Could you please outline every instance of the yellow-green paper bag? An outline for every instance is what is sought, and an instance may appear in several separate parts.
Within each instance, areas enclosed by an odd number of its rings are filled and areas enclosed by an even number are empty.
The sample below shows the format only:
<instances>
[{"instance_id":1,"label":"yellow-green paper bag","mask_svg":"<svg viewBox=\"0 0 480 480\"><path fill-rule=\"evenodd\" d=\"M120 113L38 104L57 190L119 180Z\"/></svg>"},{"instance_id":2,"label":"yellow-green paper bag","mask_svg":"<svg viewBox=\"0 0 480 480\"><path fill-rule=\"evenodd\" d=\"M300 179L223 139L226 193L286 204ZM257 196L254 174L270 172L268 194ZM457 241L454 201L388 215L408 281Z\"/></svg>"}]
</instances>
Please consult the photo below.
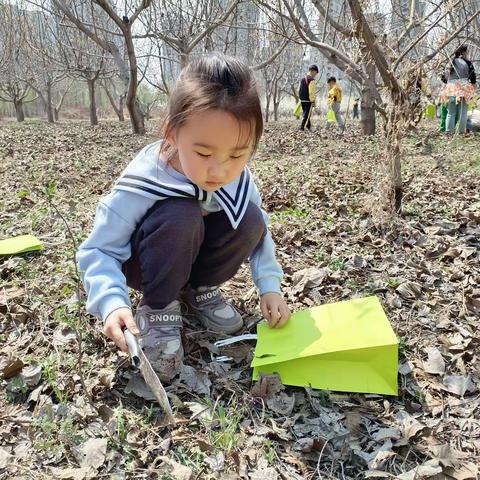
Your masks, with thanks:
<instances>
[{"instance_id":1,"label":"yellow-green paper bag","mask_svg":"<svg viewBox=\"0 0 480 480\"><path fill-rule=\"evenodd\" d=\"M332 110L334 109L329 109L327 112L327 121L328 123L332 123L336 122L336 116L334 111Z\"/></svg>"},{"instance_id":2,"label":"yellow-green paper bag","mask_svg":"<svg viewBox=\"0 0 480 480\"><path fill-rule=\"evenodd\" d=\"M398 341L377 297L373 296L314 307L294 313L286 326L280 329L271 329L263 322L256 327L258 336L254 359L252 363L254 380L258 378L260 372L269 373L278 373L285 384L337 391L397 395Z\"/></svg>"},{"instance_id":3,"label":"yellow-green paper bag","mask_svg":"<svg viewBox=\"0 0 480 480\"><path fill-rule=\"evenodd\" d=\"M432 120L435 119L436 113L436 106L433 104L428 104L426 107L425 113L425 117L430 117Z\"/></svg>"},{"instance_id":4,"label":"yellow-green paper bag","mask_svg":"<svg viewBox=\"0 0 480 480\"><path fill-rule=\"evenodd\" d=\"M31 235L23 235L10 238L4 240L0 240L0 256L20 254L33 251L38 251L43 249L43 245L41 241L35 237Z\"/></svg>"},{"instance_id":5,"label":"yellow-green paper bag","mask_svg":"<svg viewBox=\"0 0 480 480\"><path fill-rule=\"evenodd\" d=\"M302 102L299 100L296 105L292 113L293 113L294 116L298 118L299 117L300 117L302 110Z\"/></svg>"}]
</instances>

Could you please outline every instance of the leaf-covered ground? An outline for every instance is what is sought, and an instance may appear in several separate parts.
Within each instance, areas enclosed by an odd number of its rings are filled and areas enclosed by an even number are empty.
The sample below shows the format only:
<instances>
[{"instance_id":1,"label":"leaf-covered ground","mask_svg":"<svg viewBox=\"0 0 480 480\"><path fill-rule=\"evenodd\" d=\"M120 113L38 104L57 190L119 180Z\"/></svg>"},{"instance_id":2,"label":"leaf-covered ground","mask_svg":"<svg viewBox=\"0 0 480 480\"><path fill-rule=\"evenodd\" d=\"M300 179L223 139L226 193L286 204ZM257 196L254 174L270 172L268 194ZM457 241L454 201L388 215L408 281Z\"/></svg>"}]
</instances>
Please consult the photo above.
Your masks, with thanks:
<instances>
[{"instance_id":1,"label":"leaf-covered ground","mask_svg":"<svg viewBox=\"0 0 480 480\"><path fill-rule=\"evenodd\" d=\"M43 252L0 260L0 478L87 478L218 479L385 478L477 478L480 455L480 377L479 366L480 266L480 137L454 138L438 135L430 125L406 138L404 215L384 227L372 216L382 179L383 151L378 138L362 138L355 126L344 135L320 129L313 134L300 134L293 123L270 124L253 167L272 221L271 227L285 272L284 291L293 309L371 294L378 295L400 340L399 397L336 393L281 386L275 378L266 378L254 386L251 380L252 341L218 351L212 344L217 338L190 323L185 330L186 365L179 379L167 388L179 424L174 428L163 428L156 404L137 396L146 394L130 368L128 358L103 337L100 323L77 307L73 241L79 242L90 232L96 203L136 152L154 138L156 127L152 122L149 137L132 136L127 125L107 123L93 129L82 122L52 125L3 123L0 127L0 180L3 192L0 204L0 238L29 233L37 235L46 246ZM246 267L223 290L246 315L246 331L254 332L259 315L257 296ZM218 354L234 357L230 364L216 361Z\"/></svg>"}]
</instances>

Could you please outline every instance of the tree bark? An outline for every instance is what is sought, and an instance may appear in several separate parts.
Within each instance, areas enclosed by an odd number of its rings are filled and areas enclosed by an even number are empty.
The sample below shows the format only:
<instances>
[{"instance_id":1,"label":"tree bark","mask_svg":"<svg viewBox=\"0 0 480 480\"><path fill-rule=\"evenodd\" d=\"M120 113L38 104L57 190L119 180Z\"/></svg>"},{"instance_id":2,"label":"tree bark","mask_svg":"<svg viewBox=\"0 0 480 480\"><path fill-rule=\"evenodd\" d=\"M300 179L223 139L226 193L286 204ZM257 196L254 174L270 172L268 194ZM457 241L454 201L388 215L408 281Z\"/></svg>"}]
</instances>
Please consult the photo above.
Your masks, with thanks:
<instances>
[{"instance_id":1,"label":"tree bark","mask_svg":"<svg viewBox=\"0 0 480 480\"><path fill-rule=\"evenodd\" d=\"M98 125L98 121L96 104L95 91L95 80L87 80L89 96L89 104L90 120L90 124L93 126Z\"/></svg>"},{"instance_id":2,"label":"tree bark","mask_svg":"<svg viewBox=\"0 0 480 480\"><path fill-rule=\"evenodd\" d=\"M189 62L189 54L186 52L180 52L180 64L182 69L187 66L187 65Z\"/></svg>"},{"instance_id":3,"label":"tree bark","mask_svg":"<svg viewBox=\"0 0 480 480\"><path fill-rule=\"evenodd\" d=\"M124 102L126 97L126 93L122 93L119 97L119 103L117 107L117 105L113 95L107 87L105 83L103 83L103 87L106 93L110 103L115 112L117 116L119 121L122 122L124 121Z\"/></svg>"},{"instance_id":4,"label":"tree bark","mask_svg":"<svg viewBox=\"0 0 480 480\"><path fill-rule=\"evenodd\" d=\"M368 87L363 87L361 95L361 104L360 121L363 135L374 135L376 131L376 119L374 105L374 100L370 90Z\"/></svg>"},{"instance_id":5,"label":"tree bark","mask_svg":"<svg viewBox=\"0 0 480 480\"><path fill-rule=\"evenodd\" d=\"M142 135L146 133L144 115L138 103L137 96L137 86L138 82L137 71L137 62L130 28L125 36L126 45L129 62L129 73L130 71L128 89L126 100L126 105L129 112L132 129L134 133Z\"/></svg>"},{"instance_id":6,"label":"tree bark","mask_svg":"<svg viewBox=\"0 0 480 480\"><path fill-rule=\"evenodd\" d=\"M386 139L386 156L389 167L389 200L391 208L397 213L401 213L402 207L403 188L401 167L402 163L403 151L401 143L404 134L404 130L407 123L405 110L408 109L403 97L400 93L391 95L391 103L388 108L387 118L385 123Z\"/></svg>"},{"instance_id":7,"label":"tree bark","mask_svg":"<svg viewBox=\"0 0 480 480\"><path fill-rule=\"evenodd\" d=\"M17 122L23 122L25 119L25 117L23 109L23 101L21 100L17 100L13 102L14 104L16 114Z\"/></svg>"},{"instance_id":8,"label":"tree bark","mask_svg":"<svg viewBox=\"0 0 480 480\"><path fill-rule=\"evenodd\" d=\"M267 90L266 94L266 98L265 117L265 122L268 123L269 121L270 106L271 96L271 92L270 94Z\"/></svg>"},{"instance_id":9,"label":"tree bark","mask_svg":"<svg viewBox=\"0 0 480 480\"><path fill-rule=\"evenodd\" d=\"M274 101L273 105L274 109L274 120L277 121L279 120L279 102L275 101Z\"/></svg>"},{"instance_id":10,"label":"tree bark","mask_svg":"<svg viewBox=\"0 0 480 480\"><path fill-rule=\"evenodd\" d=\"M45 108L47 115L47 119L48 123L54 123L54 115L52 101L52 87L50 83L47 83L46 88Z\"/></svg>"},{"instance_id":11,"label":"tree bark","mask_svg":"<svg viewBox=\"0 0 480 480\"><path fill-rule=\"evenodd\" d=\"M121 95L119 99L119 105L117 113L118 118L120 122L124 122L125 118L124 117L124 105L125 95Z\"/></svg>"},{"instance_id":12,"label":"tree bark","mask_svg":"<svg viewBox=\"0 0 480 480\"><path fill-rule=\"evenodd\" d=\"M369 50L367 49L365 45L361 45L361 50L365 63L365 72L370 82L363 82L361 89L361 103L360 122L363 135L374 135L376 131L376 120L374 104L375 104L375 96L373 91L372 93L371 85L376 83L376 67L370 56Z\"/></svg>"}]
</instances>

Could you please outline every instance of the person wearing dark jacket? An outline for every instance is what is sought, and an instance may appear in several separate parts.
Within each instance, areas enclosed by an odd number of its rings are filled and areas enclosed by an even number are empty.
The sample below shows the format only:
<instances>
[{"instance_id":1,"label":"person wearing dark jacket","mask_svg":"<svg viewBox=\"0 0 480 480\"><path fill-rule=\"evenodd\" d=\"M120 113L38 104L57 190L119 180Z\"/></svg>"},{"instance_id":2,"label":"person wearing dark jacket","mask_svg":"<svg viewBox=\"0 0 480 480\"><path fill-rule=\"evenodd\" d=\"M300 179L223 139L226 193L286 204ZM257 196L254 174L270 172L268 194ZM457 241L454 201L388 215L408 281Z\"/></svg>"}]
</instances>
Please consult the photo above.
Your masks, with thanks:
<instances>
[{"instance_id":1,"label":"person wearing dark jacket","mask_svg":"<svg viewBox=\"0 0 480 480\"><path fill-rule=\"evenodd\" d=\"M453 58L450 60L447 73L442 76L442 81L446 82L441 94L442 101L446 102L448 112L446 120L446 132L453 132L455 128L455 120L458 116L458 133L465 133L467 120L468 108L468 103L475 93L476 75L472 62L467 59L467 46L461 46L456 51Z\"/></svg>"},{"instance_id":2,"label":"person wearing dark jacket","mask_svg":"<svg viewBox=\"0 0 480 480\"><path fill-rule=\"evenodd\" d=\"M302 106L303 116L301 125L300 130L304 130L306 126L306 128L310 130L311 128L311 117L315 103L315 78L319 72L317 65L314 64L309 67L309 71L307 75L300 80L299 95L300 100Z\"/></svg>"}]
</instances>

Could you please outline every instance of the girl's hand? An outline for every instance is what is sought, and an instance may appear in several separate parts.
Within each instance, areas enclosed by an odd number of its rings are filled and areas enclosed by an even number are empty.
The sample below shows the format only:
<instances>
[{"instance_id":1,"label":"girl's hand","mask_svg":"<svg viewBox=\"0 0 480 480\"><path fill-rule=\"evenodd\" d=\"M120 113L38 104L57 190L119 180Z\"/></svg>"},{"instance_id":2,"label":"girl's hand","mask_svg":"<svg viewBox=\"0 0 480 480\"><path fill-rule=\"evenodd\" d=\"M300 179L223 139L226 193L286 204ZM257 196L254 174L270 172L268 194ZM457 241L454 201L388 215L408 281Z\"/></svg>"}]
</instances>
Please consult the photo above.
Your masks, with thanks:
<instances>
[{"instance_id":1,"label":"girl's hand","mask_svg":"<svg viewBox=\"0 0 480 480\"><path fill-rule=\"evenodd\" d=\"M126 327L129 331L135 335L139 335L139 330L133 318L130 308L126 307L122 307L110 313L105 321L103 330L105 335L109 338L114 341L117 346L124 352L128 351L127 346L122 328Z\"/></svg>"},{"instance_id":2,"label":"girl's hand","mask_svg":"<svg viewBox=\"0 0 480 480\"><path fill-rule=\"evenodd\" d=\"M263 315L268 322L269 326L273 328L281 328L286 324L290 317L291 313L286 303L281 294L273 292L263 294L261 297L260 304L261 311Z\"/></svg>"}]
</instances>

